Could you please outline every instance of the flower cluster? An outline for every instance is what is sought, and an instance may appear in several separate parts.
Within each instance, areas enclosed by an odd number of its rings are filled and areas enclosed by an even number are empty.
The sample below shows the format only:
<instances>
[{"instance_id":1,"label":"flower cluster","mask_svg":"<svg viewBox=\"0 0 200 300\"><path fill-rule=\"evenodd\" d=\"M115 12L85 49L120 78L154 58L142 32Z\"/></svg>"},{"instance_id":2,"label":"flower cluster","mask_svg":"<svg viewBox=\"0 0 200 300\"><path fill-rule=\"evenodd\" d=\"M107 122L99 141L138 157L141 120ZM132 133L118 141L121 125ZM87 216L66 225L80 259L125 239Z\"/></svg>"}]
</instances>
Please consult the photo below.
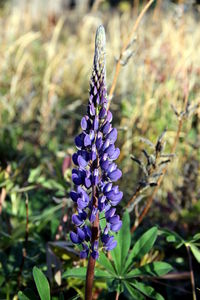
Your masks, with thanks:
<instances>
[{"instance_id":1,"label":"flower cluster","mask_svg":"<svg viewBox=\"0 0 200 300\"><path fill-rule=\"evenodd\" d=\"M117 244L111 232L117 232L120 228L122 223L119 217L116 213L116 205L121 201L123 194L116 185L112 185L123 175L114 162L118 157L120 153L120 149L115 147L115 143L117 138L117 129L112 127L112 114L108 108L107 92L106 87L105 52L105 32L102 25L97 30L95 42L95 50L93 70L90 86L90 90L89 101L86 115L82 118L81 123L82 132L75 138L75 143L78 150L72 158L76 168L72 170L72 180L76 187L76 191L71 191L70 196L77 206L77 213L72 216L72 220L77 228L76 233L71 231L70 236L73 243L82 245L81 258L86 258L90 252L94 259L98 258L99 237L101 239L104 249L109 250L113 249ZM99 224L99 213L102 217L103 212L106 220L106 226L102 229Z\"/></svg>"}]
</instances>

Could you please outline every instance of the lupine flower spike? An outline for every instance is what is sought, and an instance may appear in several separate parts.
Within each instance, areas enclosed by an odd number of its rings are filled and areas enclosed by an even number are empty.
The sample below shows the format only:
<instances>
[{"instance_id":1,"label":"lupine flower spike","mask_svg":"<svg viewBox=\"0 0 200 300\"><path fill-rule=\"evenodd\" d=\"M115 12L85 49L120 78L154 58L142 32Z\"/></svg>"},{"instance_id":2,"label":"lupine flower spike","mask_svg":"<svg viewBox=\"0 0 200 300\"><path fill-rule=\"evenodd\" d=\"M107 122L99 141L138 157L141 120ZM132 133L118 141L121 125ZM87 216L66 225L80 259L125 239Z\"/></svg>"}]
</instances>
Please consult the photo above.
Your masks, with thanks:
<instances>
[{"instance_id":1,"label":"lupine flower spike","mask_svg":"<svg viewBox=\"0 0 200 300\"><path fill-rule=\"evenodd\" d=\"M114 162L118 157L121 151L114 146L117 138L117 129L112 127L112 114L108 108L108 104L106 84L105 53L105 31L103 26L99 26L96 33L94 62L92 75L90 83L90 87L89 100L87 110L87 114L82 118L81 123L82 132L75 138L75 142L77 151L72 158L76 168L72 170L72 179L76 189L70 193L72 200L77 204L77 213L72 216L72 220L76 227L76 232L71 232L70 237L73 243L82 245L82 249L80 253L81 258L87 258L89 254L94 261L99 258L99 242L101 241L104 250L112 250L117 244L111 232L117 232L121 228L122 223L119 217L116 213L116 205L121 201L123 194L114 183L123 175ZM103 213L106 220L106 226L102 229L99 224L99 215Z\"/></svg>"}]
</instances>

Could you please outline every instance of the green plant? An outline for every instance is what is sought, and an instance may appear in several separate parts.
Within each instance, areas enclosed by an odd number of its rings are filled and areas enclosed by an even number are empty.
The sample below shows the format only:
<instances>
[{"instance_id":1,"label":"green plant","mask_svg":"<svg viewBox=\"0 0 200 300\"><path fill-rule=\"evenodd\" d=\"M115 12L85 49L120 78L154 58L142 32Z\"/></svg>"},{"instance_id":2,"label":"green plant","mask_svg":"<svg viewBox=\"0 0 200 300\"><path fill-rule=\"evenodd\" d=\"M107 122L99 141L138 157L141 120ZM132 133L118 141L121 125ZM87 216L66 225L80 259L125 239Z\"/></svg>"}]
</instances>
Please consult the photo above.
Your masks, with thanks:
<instances>
[{"instance_id":1,"label":"green plant","mask_svg":"<svg viewBox=\"0 0 200 300\"><path fill-rule=\"evenodd\" d=\"M190 272L190 276L191 284L192 288L193 300L196 300L195 283L194 274L192 265L191 252L199 264L200 262L200 233L195 234L193 237L187 240L183 239L179 234L171 230L167 229L159 229L160 233L166 237L167 242L172 243L174 244L176 249L178 249L184 246L186 248L189 262Z\"/></svg>"},{"instance_id":2,"label":"green plant","mask_svg":"<svg viewBox=\"0 0 200 300\"><path fill-rule=\"evenodd\" d=\"M134 243L133 247L131 247L130 220L128 212L126 211L122 220L123 224L121 229L115 237L117 241L118 245L115 249L110 252L111 261L103 252L101 252L95 272L95 280L105 280L108 284L109 291L116 291L117 295L123 293L132 299L137 299L135 300L143 299L147 296L152 299L160 300L164 298L145 282L156 275L156 277L165 275L172 270L171 265L165 262L157 261L142 265L140 265L140 261L144 255L148 253L153 247L157 237L158 231L157 227L153 227L147 231ZM68 269L63 275L63 278L74 277L84 280L86 273L86 268L84 267Z\"/></svg>"},{"instance_id":3,"label":"green plant","mask_svg":"<svg viewBox=\"0 0 200 300\"><path fill-rule=\"evenodd\" d=\"M33 275L36 287L41 300L50 300L50 288L49 283L46 277L40 269L35 266L33 269ZM21 290L18 294L19 300L32 300L37 299L32 290L29 289L24 292L21 292Z\"/></svg>"}]
</instances>

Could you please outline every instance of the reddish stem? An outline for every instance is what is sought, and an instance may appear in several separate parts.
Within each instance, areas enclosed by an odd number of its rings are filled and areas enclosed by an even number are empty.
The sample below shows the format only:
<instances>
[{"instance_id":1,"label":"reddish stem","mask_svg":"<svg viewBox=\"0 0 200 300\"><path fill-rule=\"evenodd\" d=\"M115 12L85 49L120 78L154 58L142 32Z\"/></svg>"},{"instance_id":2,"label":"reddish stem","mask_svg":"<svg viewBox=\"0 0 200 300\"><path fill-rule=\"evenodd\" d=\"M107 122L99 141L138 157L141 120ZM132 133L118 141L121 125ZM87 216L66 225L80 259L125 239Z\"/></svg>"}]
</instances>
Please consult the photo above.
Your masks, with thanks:
<instances>
[{"instance_id":1,"label":"reddish stem","mask_svg":"<svg viewBox=\"0 0 200 300\"><path fill-rule=\"evenodd\" d=\"M94 275L95 267L96 260L92 257L91 252L89 258L88 262L86 278L85 293L85 300L92 300L92 291L94 279ZM92 235L91 241L91 245L92 247L96 240L97 242L99 238L99 215L97 212L96 218L93 224L92 225L91 231ZM93 206L97 207L98 205L97 191L96 186L93 186L92 188L93 202Z\"/></svg>"}]
</instances>

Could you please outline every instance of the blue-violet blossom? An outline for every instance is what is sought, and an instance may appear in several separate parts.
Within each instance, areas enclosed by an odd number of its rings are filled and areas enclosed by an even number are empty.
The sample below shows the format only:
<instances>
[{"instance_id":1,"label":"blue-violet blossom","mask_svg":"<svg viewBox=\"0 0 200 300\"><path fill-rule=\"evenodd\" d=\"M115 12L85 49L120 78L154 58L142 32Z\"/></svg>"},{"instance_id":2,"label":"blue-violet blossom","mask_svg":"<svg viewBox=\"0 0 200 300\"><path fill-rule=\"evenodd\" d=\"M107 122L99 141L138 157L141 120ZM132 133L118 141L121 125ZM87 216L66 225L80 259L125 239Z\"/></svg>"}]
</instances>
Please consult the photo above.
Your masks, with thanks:
<instances>
[{"instance_id":1,"label":"blue-violet blossom","mask_svg":"<svg viewBox=\"0 0 200 300\"><path fill-rule=\"evenodd\" d=\"M97 30L95 42L95 51L93 69L90 85L89 100L87 110L87 114L82 118L81 123L82 132L75 138L75 143L78 150L72 158L76 168L72 170L72 179L77 190L71 191L70 196L77 206L77 213L72 216L72 220L77 228L76 232L70 232L70 237L73 243L82 245L82 250L80 253L80 258L86 258L90 252L93 258L97 259L99 255L98 251L99 243L99 239L101 240L104 250L112 250L117 244L111 232L116 232L120 229L122 222L116 212L116 205L121 201L123 194L116 185L112 184L120 178L122 174L114 162L118 157L121 151L114 146L117 138L117 129L112 127L112 114L110 111L107 97L105 59L105 34L104 27L100 26ZM106 225L103 229L99 224L99 214L104 216L106 220Z\"/></svg>"}]
</instances>

